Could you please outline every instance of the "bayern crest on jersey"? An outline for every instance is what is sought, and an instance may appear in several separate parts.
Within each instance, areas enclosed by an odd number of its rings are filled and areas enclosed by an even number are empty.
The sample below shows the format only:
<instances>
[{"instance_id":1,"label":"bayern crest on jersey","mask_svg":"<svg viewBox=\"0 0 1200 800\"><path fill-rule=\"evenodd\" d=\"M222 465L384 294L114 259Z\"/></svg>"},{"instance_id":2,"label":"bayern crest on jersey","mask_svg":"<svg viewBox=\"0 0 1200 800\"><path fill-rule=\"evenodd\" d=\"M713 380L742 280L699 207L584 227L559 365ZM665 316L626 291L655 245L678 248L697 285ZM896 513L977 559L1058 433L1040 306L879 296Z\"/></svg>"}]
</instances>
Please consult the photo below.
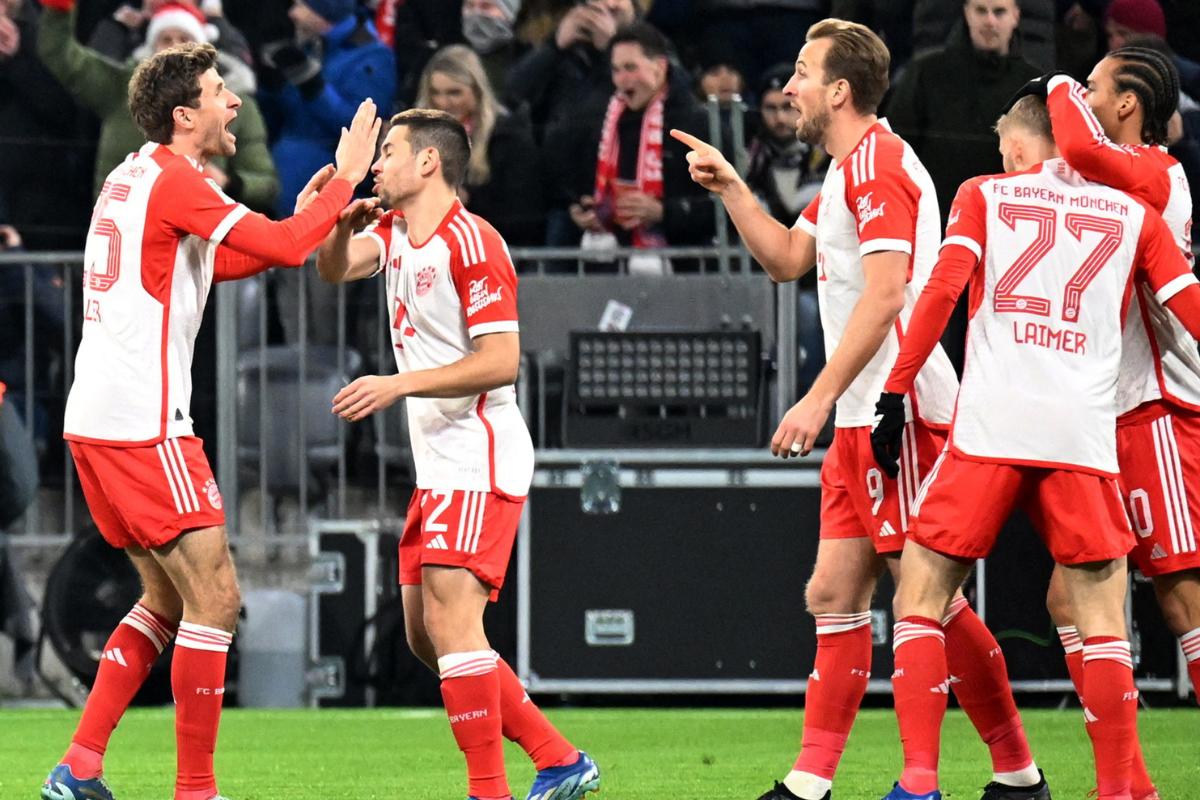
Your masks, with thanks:
<instances>
[{"instance_id":1,"label":"bayern crest on jersey","mask_svg":"<svg viewBox=\"0 0 1200 800\"><path fill-rule=\"evenodd\" d=\"M433 286L437 274L435 266L427 266L419 271L416 278L416 292L418 296L423 296L428 293Z\"/></svg>"}]
</instances>

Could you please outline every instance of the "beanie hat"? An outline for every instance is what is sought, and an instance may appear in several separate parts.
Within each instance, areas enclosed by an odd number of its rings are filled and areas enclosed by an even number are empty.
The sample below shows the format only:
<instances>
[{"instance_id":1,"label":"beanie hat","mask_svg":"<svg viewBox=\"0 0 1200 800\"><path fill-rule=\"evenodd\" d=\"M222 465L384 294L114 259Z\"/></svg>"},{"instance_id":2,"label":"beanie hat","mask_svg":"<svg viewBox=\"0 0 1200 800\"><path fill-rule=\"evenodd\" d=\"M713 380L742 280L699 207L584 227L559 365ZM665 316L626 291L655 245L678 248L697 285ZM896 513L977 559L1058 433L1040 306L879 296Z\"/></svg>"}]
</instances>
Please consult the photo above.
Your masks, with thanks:
<instances>
[{"instance_id":1,"label":"beanie hat","mask_svg":"<svg viewBox=\"0 0 1200 800\"><path fill-rule=\"evenodd\" d=\"M168 3L160 8L152 17L147 27L145 42L152 46L161 34L167 30L181 30L188 34L194 42L206 43L212 39L205 17L196 7L179 3Z\"/></svg>"},{"instance_id":2,"label":"beanie hat","mask_svg":"<svg viewBox=\"0 0 1200 800\"><path fill-rule=\"evenodd\" d=\"M301 2L317 14L332 24L340 23L345 19L355 13L356 0L301 0Z\"/></svg>"},{"instance_id":3,"label":"beanie hat","mask_svg":"<svg viewBox=\"0 0 1200 800\"><path fill-rule=\"evenodd\" d=\"M495 4L504 14L506 21L512 23L515 19L521 8L521 0L492 0Z\"/></svg>"},{"instance_id":4,"label":"beanie hat","mask_svg":"<svg viewBox=\"0 0 1200 800\"><path fill-rule=\"evenodd\" d=\"M761 76L758 88L758 94L760 98L770 91L781 91L791 78L795 71L794 65L787 63L780 63L770 68Z\"/></svg>"},{"instance_id":5,"label":"beanie hat","mask_svg":"<svg viewBox=\"0 0 1200 800\"><path fill-rule=\"evenodd\" d=\"M1157 0L1112 0L1105 13L1105 18L1139 33L1150 33L1165 39L1167 31L1164 12Z\"/></svg>"}]
</instances>

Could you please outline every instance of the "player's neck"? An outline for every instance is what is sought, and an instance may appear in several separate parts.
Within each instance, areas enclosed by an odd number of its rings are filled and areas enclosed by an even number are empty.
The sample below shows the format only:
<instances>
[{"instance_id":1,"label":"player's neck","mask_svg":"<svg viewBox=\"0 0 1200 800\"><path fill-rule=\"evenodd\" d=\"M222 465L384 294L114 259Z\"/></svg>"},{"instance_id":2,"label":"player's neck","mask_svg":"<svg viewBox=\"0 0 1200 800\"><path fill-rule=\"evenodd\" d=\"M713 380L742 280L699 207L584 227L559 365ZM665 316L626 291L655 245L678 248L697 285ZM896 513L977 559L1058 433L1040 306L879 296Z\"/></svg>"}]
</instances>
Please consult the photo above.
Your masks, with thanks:
<instances>
[{"instance_id":1,"label":"player's neck","mask_svg":"<svg viewBox=\"0 0 1200 800\"><path fill-rule=\"evenodd\" d=\"M879 121L875 114L861 115L854 114L832 119L825 136L824 147L827 152L835 162L840 162L848 156L872 127Z\"/></svg>"},{"instance_id":2,"label":"player's neck","mask_svg":"<svg viewBox=\"0 0 1200 800\"><path fill-rule=\"evenodd\" d=\"M183 138L176 136L171 142L165 145L168 149L174 153L188 158L203 168L206 164L208 160L208 155L203 152L201 147L188 138Z\"/></svg>"},{"instance_id":3,"label":"player's neck","mask_svg":"<svg viewBox=\"0 0 1200 800\"><path fill-rule=\"evenodd\" d=\"M412 242L426 242L438 228L457 199L455 192L444 186L429 185L425 190L414 196L401 208L408 227L408 236Z\"/></svg>"}]
</instances>

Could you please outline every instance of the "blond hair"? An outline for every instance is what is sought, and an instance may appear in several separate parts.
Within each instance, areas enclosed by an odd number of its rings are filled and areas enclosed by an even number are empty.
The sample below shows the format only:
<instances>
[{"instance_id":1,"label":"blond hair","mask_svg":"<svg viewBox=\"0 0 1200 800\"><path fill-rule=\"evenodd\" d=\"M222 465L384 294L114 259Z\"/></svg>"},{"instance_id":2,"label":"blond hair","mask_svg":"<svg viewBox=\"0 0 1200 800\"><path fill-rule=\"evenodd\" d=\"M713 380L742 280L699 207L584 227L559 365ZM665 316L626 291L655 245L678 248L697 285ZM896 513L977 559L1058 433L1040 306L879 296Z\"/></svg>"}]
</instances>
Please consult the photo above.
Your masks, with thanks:
<instances>
[{"instance_id":1,"label":"blond hair","mask_svg":"<svg viewBox=\"0 0 1200 800\"><path fill-rule=\"evenodd\" d=\"M431 81L433 72L439 73L456 82L466 86L473 92L476 102L476 109L470 130L471 150L465 183L478 186L486 183L490 180L489 149L490 140L499 116L506 111L496 97L479 56L468 46L457 44L441 48L431 57L420 78L416 106L420 108L431 108Z\"/></svg>"},{"instance_id":2,"label":"blond hair","mask_svg":"<svg viewBox=\"0 0 1200 800\"><path fill-rule=\"evenodd\" d=\"M997 119L994 128L997 134L1002 136L1014 126L1019 126L1028 132L1049 142L1054 142L1051 120L1045 101L1036 96L1028 95L1021 98L1006 112Z\"/></svg>"},{"instance_id":3,"label":"blond hair","mask_svg":"<svg viewBox=\"0 0 1200 800\"><path fill-rule=\"evenodd\" d=\"M831 45L824 57L823 69L827 84L837 80L846 80L852 91L852 105L862 115L875 114L889 86L890 55L883 41L865 25L829 17L812 25L806 35L806 41L810 42L819 39L831 39Z\"/></svg>"}]
</instances>

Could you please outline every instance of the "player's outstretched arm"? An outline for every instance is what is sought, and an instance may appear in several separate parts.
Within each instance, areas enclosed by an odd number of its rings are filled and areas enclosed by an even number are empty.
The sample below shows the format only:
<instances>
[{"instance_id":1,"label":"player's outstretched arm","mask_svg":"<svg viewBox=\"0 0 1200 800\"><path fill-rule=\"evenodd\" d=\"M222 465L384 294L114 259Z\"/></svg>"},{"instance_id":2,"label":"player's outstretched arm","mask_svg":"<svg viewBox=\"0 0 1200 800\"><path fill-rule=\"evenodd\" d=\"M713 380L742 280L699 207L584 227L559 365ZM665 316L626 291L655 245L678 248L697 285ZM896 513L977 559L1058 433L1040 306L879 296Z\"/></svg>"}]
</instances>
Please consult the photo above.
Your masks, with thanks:
<instances>
[{"instance_id":1,"label":"player's outstretched arm","mask_svg":"<svg viewBox=\"0 0 1200 800\"><path fill-rule=\"evenodd\" d=\"M497 332L476 337L472 340L473 352L446 366L388 376L365 376L357 379L341 390L333 400L332 412L349 421L356 421L389 406L402 397L457 398L471 397L515 382L519 368L520 352L519 334L515 332Z\"/></svg>"},{"instance_id":2,"label":"player's outstretched arm","mask_svg":"<svg viewBox=\"0 0 1200 800\"><path fill-rule=\"evenodd\" d=\"M759 205L749 188L718 149L691 134L673 128L669 134L692 149L687 156L690 175L695 182L719 196L736 228L753 256L776 282L794 281L809 271L816 263L815 239L801 228L787 228L772 217Z\"/></svg>"},{"instance_id":3,"label":"player's outstretched arm","mask_svg":"<svg viewBox=\"0 0 1200 800\"><path fill-rule=\"evenodd\" d=\"M1151 180L1154 171L1136 151L1118 145L1106 136L1100 123L1087 104L1084 87L1068 75L1057 74L1041 79L1045 81L1047 108L1050 114L1053 135L1061 156L1087 179L1119 189L1128 191Z\"/></svg>"}]
</instances>

